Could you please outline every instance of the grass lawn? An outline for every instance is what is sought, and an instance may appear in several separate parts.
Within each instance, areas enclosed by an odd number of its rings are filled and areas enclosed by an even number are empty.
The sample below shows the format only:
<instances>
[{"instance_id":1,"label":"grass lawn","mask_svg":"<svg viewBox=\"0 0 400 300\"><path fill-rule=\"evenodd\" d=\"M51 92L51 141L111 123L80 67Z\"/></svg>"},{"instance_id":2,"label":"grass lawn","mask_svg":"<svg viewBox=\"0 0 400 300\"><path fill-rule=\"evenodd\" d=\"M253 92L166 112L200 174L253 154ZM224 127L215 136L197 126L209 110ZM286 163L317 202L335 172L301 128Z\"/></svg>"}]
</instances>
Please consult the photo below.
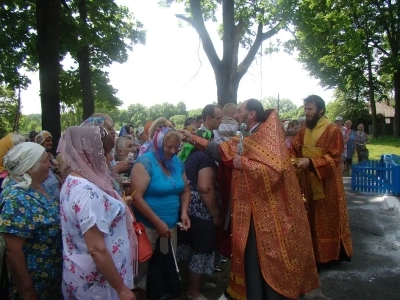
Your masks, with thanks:
<instances>
[{"instance_id":1,"label":"grass lawn","mask_svg":"<svg viewBox=\"0 0 400 300\"><path fill-rule=\"evenodd\" d=\"M377 139L370 139L370 143L366 145L369 150L369 159L374 160L379 160L381 155L384 154L393 154L400 155L400 138L386 137L381 137Z\"/></svg>"}]
</instances>

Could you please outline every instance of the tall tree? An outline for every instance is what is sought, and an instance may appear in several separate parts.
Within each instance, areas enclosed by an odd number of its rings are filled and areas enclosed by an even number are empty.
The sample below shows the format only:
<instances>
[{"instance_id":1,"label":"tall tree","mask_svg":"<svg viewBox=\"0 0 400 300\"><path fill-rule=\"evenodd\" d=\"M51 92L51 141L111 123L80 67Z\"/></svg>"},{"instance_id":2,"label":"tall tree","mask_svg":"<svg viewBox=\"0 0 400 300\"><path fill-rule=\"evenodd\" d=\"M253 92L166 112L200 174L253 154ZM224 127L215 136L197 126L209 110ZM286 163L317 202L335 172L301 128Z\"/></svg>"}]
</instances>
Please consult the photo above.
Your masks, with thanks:
<instances>
[{"instance_id":1,"label":"tall tree","mask_svg":"<svg viewBox=\"0 0 400 300\"><path fill-rule=\"evenodd\" d=\"M145 43L145 32L142 23L136 21L133 15L126 7L116 4L114 0L99 0L95 1L85 0L70 0L64 5L65 9L65 13L62 19L63 30L61 37L62 47L64 52L69 52L78 64L79 78L81 86L80 93L82 97L83 119L89 117L95 110L95 103L96 93L93 86L94 72L110 65L114 62L124 63L128 58L128 54L134 44L141 43ZM103 73L106 79L108 79L108 73Z\"/></svg>"},{"instance_id":2,"label":"tall tree","mask_svg":"<svg viewBox=\"0 0 400 300\"><path fill-rule=\"evenodd\" d=\"M377 39L373 41L373 45L380 51L382 55L381 60L382 72L391 74L393 82L394 88L395 112L394 123L394 137L400 137L400 5L399 1L389 0L371 0L372 4L377 9L376 20L377 24L381 30L378 32L380 33Z\"/></svg>"},{"instance_id":3,"label":"tall tree","mask_svg":"<svg viewBox=\"0 0 400 300\"><path fill-rule=\"evenodd\" d=\"M61 134L59 86L59 73L60 67L59 60L60 46L59 48L60 30L60 12L61 4L60 0L36 0L36 6L37 48L39 67L40 91L42 114L42 128L50 132L53 136L53 149L56 149Z\"/></svg>"},{"instance_id":4,"label":"tall tree","mask_svg":"<svg viewBox=\"0 0 400 300\"><path fill-rule=\"evenodd\" d=\"M197 32L201 40L204 51L213 69L215 75L217 90L218 104L222 106L230 102L237 104L237 95L239 84L241 80L248 70L261 46L262 42L277 34L280 29L285 27L291 12L294 7L295 1L289 0L272 1L266 0L257 0L253 1L239 0L162 0L161 3L168 6L175 2L184 2L186 9L184 14L175 15L180 19L185 21L193 27ZM207 20L217 21L216 13L221 10L222 12L222 39L223 49L222 58L219 57L205 24ZM244 58L239 64L239 48L241 45L248 50Z\"/></svg>"}]
</instances>

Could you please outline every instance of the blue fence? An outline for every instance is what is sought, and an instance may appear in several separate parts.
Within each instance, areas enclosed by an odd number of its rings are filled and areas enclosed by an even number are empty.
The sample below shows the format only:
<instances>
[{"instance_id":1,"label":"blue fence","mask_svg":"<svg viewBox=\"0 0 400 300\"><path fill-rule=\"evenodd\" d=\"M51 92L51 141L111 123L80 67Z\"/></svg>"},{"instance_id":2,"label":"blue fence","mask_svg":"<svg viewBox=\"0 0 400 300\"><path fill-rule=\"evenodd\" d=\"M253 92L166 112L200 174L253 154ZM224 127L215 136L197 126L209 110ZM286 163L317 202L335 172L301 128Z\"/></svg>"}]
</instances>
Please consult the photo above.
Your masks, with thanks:
<instances>
[{"instance_id":1,"label":"blue fence","mask_svg":"<svg viewBox=\"0 0 400 300\"><path fill-rule=\"evenodd\" d=\"M358 192L375 193L399 196L400 194L400 156L392 154L387 156L386 154L381 156L381 160L369 160L358 164L352 165L352 189Z\"/></svg>"}]
</instances>

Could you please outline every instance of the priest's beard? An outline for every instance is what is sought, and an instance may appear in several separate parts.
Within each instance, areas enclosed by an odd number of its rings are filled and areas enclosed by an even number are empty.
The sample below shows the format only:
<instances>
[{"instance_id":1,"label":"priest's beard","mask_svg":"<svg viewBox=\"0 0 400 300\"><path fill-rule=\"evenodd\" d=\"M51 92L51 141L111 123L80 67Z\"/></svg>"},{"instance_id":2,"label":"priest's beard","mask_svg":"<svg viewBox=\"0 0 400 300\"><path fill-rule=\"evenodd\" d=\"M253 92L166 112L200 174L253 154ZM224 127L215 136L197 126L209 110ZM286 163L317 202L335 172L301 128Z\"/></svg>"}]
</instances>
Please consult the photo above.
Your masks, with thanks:
<instances>
[{"instance_id":1,"label":"priest's beard","mask_svg":"<svg viewBox=\"0 0 400 300\"><path fill-rule=\"evenodd\" d=\"M317 123L321 117L322 116L317 113L311 118L313 119L309 120L306 119L306 127L310 129L316 128L315 127Z\"/></svg>"}]
</instances>

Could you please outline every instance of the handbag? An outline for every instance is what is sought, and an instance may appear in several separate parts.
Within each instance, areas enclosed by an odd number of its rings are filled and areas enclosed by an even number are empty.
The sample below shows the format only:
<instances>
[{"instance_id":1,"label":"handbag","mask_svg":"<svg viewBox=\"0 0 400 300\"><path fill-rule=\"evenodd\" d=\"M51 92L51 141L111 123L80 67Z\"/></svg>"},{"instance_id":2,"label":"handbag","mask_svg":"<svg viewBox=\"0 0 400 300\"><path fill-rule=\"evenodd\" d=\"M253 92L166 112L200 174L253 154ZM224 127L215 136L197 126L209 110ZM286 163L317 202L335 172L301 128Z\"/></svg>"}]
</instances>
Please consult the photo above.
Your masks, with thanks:
<instances>
[{"instance_id":1,"label":"handbag","mask_svg":"<svg viewBox=\"0 0 400 300\"><path fill-rule=\"evenodd\" d=\"M168 299L178 298L181 294L181 280L178 267L170 238L168 238L168 253L165 254L160 251L160 236L156 242L155 250L149 262L147 277L147 284L146 288L147 292L147 298L151 300Z\"/></svg>"},{"instance_id":2,"label":"handbag","mask_svg":"<svg viewBox=\"0 0 400 300\"><path fill-rule=\"evenodd\" d=\"M143 223L137 221L133 212L131 208L129 206L129 209L131 213L133 218L133 222L132 224L137 237L138 245L138 260L139 262L143 262L147 260L152 256L153 252L153 250L149 239L145 231L145 227Z\"/></svg>"}]
</instances>

